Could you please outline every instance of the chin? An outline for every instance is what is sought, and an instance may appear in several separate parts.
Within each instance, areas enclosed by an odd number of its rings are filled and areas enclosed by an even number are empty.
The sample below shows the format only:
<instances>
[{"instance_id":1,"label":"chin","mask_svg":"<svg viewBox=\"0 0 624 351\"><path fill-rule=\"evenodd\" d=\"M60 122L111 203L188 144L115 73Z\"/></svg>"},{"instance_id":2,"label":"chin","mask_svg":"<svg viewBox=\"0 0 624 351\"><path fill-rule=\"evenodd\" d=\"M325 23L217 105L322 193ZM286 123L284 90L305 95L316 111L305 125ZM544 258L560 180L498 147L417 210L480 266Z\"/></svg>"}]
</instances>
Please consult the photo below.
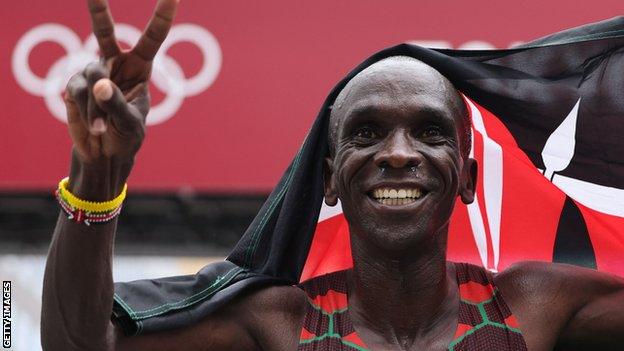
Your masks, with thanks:
<instances>
[{"instance_id":1,"label":"chin","mask_svg":"<svg viewBox=\"0 0 624 351\"><path fill-rule=\"evenodd\" d=\"M425 225L414 223L392 224L375 221L368 217L368 220L362 221L359 226L354 227L350 225L352 233L356 236L355 240L361 240L366 243L370 243L377 248L390 253L398 253L413 252L424 246L429 246L425 243L432 239L437 231L429 228Z\"/></svg>"},{"instance_id":2,"label":"chin","mask_svg":"<svg viewBox=\"0 0 624 351\"><path fill-rule=\"evenodd\" d=\"M447 202L431 193L419 200L407 205L389 205L379 203L369 197L349 202L359 205L352 208L343 200L343 212L349 224L353 239L372 244L373 246L389 253L404 254L408 252L415 253L423 248L430 249L432 242L438 241L440 235L445 236L452 208L441 208L438 204Z\"/></svg>"}]
</instances>

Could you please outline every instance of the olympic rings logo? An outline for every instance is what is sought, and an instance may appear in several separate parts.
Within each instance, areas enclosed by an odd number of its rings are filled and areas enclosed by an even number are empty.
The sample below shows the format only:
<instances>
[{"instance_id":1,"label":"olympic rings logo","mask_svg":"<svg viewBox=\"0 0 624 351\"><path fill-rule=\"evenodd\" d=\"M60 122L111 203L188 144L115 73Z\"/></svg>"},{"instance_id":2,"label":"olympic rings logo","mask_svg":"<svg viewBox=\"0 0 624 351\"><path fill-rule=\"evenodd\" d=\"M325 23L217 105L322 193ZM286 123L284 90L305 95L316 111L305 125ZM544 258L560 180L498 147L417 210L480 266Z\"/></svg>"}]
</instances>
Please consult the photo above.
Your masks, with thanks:
<instances>
[{"instance_id":1,"label":"olympic rings logo","mask_svg":"<svg viewBox=\"0 0 624 351\"><path fill-rule=\"evenodd\" d=\"M15 47L12 58L12 70L18 84L26 91L33 95L43 97L47 107L54 117L66 123L66 112L61 93L70 77L81 70L89 63L97 60L98 45L95 37L92 33L82 46L80 38L70 29L60 24L46 23L31 29L22 36ZM171 118L181 106L185 97L197 95L207 89L216 79L221 68L222 54L218 41L211 33L202 27L194 24L179 24L172 27L154 60L151 80L158 89L165 93L165 98L158 104L152 107L147 118L147 125L159 124ZM30 68L28 59L34 47L47 41L60 44L68 54L51 65L45 77L37 76ZM199 47L203 60L203 64L198 73L190 78L185 78L184 72L178 63L166 53L175 43L187 41ZM137 42L141 34L135 27L125 24L116 24L116 36L119 41L132 46Z\"/></svg>"}]
</instances>

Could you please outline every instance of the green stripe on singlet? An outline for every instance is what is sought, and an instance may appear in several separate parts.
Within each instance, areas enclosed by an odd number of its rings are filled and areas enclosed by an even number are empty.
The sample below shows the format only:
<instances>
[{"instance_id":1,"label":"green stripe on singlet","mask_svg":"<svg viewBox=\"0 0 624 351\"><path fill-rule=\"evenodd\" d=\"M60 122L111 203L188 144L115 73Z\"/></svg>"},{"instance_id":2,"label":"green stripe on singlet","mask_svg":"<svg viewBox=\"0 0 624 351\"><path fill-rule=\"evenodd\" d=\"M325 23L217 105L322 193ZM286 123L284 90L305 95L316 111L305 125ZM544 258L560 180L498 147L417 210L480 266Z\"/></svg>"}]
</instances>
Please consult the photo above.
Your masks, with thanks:
<instances>
[{"instance_id":1,"label":"green stripe on singlet","mask_svg":"<svg viewBox=\"0 0 624 351\"><path fill-rule=\"evenodd\" d=\"M345 312L349 309L347 308L336 310L331 313L325 311L308 300L309 305L318 311L322 314L328 317L329 321L328 324L327 331L321 335L308 339L300 339L299 344L301 345L308 344L319 341L329 338L339 339L342 344L353 348L359 351L370 351L370 350L361 346L351 342L343 339L343 336L338 333L334 332L335 318L334 320L335 314Z\"/></svg>"},{"instance_id":2,"label":"green stripe on singlet","mask_svg":"<svg viewBox=\"0 0 624 351\"><path fill-rule=\"evenodd\" d=\"M487 300L481 302L477 304L475 304L467 300L461 299L461 303L469 304L477 307L477 308L482 319L481 323L473 327L460 336L455 339L449 344L448 351L455 351L455 347L468 336L476 332L480 329L487 326L492 326L503 329L506 329L512 332L522 334L520 330L501 323L495 322L490 320L485 309L485 304L493 301L494 296ZM498 294L498 290L494 290L494 295Z\"/></svg>"}]
</instances>

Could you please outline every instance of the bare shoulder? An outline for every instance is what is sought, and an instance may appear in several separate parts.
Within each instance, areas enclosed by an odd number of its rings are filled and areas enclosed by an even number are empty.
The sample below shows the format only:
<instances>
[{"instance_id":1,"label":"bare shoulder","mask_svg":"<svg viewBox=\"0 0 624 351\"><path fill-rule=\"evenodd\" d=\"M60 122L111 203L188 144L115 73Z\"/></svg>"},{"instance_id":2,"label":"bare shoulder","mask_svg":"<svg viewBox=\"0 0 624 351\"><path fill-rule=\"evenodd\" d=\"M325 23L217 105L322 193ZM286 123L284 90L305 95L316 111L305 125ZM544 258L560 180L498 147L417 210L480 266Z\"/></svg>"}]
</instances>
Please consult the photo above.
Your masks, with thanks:
<instances>
[{"instance_id":1,"label":"bare shoulder","mask_svg":"<svg viewBox=\"0 0 624 351\"><path fill-rule=\"evenodd\" d=\"M263 314L274 314L281 315L286 318L296 317L305 313L305 307L307 303L307 297L304 291L295 286L283 285L278 286L269 286L258 289L252 292L241 300L240 306L248 310L253 310Z\"/></svg>"},{"instance_id":2,"label":"bare shoulder","mask_svg":"<svg viewBox=\"0 0 624 351\"><path fill-rule=\"evenodd\" d=\"M561 315L561 309L570 305L570 291L566 289L566 276L573 275L575 270L565 265L560 265L542 262L527 261L514 264L505 270L494 275L494 283L500 291L506 303L519 320L524 329L542 329L544 325L549 326L560 325L566 317Z\"/></svg>"},{"instance_id":3,"label":"bare shoulder","mask_svg":"<svg viewBox=\"0 0 624 351\"><path fill-rule=\"evenodd\" d=\"M286 304L289 306L303 304L306 302L306 295L304 291L296 286L286 285L272 285L255 290L247 297L248 303L257 302L272 304Z\"/></svg>"},{"instance_id":4,"label":"bare shoulder","mask_svg":"<svg viewBox=\"0 0 624 351\"><path fill-rule=\"evenodd\" d=\"M253 336L263 350L292 350L296 349L307 306L307 297L304 291L297 287L284 285L285 286L269 286L258 289L243 297L234 309L235 313L244 317L245 323Z\"/></svg>"},{"instance_id":5,"label":"bare shoulder","mask_svg":"<svg viewBox=\"0 0 624 351\"><path fill-rule=\"evenodd\" d=\"M571 274L575 275L576 267L565 265L534 261L522 261L514 264L502 271L494 275L494 283L505 293L506 297L512 299L517 297L536 298L547 294L556 289L565 282L565 277Z\"/></svg>"},{"instance_id":6,"label":"bare shoulder","mask_svg":"<svg viewBox=\"0 0 624 351\"><path fill-rule=\"evenodd\" d=\"M515 264L494 276L494 281L512 312L516 315L525 338L530 349L540 349L545 345L555 345L559 336L576 313L591 300L601 295L622 287L624 283L622 279L609 274L586 268L565 264L528 261Z\"/></svg>"},{"instance_id":7,"label":"bare shoulder","mask_svg":"<svg viewBox=\"0 0 624 351\"><path fill-rule=\"evenodd\" d=\"M541 299L563 294L560 298L570 301L577 300L582 301L596 294L619 288L624 284L624 279L610 274L592 269L567 264L532 261L525 261L514 264L505 270L495 275L494 280L496 284L509 298L520 297L532 299Z\"/></svg>"}]
</instances>

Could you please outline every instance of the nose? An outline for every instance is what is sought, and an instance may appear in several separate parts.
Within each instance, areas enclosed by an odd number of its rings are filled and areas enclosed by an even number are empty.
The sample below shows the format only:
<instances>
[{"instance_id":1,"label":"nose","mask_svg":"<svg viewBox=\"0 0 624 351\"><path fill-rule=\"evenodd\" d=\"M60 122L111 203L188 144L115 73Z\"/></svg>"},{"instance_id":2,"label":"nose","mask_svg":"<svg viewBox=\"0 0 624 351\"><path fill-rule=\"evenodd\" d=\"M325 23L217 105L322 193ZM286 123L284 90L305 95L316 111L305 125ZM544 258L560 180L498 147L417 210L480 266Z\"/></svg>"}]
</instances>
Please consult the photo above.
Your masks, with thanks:
<instances>
[{"instance_id":1,"label":"nose","mask_svg":"<svg viewBox=\"0 0 624 351\"><path fill-rule=\"evenodd\" d=\"M410 136L409 132L400 131L392 134L387 137L382 149L374 156L374 161L377 166L381 168L395 168L395 169L416 167L422 162L422 154L416 150L414 143Z\"/></svg>"}]
</instances>

